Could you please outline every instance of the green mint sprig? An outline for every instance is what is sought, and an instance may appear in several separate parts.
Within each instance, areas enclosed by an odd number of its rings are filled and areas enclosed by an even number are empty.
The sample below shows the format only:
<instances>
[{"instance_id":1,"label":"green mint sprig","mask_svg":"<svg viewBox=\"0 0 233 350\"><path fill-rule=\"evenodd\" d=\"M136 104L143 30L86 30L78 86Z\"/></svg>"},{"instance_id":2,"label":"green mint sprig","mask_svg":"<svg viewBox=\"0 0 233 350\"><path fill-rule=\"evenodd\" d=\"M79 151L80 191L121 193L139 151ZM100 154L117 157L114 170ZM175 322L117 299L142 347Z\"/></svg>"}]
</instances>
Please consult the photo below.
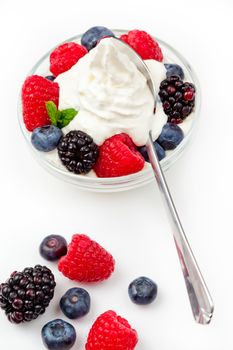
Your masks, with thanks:
<instances>
[{"instance_id":1,"label":"green mint sprig","mask_svg":"<svg viewBox=\"0 0 233 350\"><path fill-rule=\"evenodd\" d=\"M79 112L72 108L62 110L58 110L54 102L53 101L49 101L47 102L46 103L46 109L50 119L52 125L54 125L61 129L62 128L68 125L74 118L77 114Z\"/></svg>"}]
</instances>

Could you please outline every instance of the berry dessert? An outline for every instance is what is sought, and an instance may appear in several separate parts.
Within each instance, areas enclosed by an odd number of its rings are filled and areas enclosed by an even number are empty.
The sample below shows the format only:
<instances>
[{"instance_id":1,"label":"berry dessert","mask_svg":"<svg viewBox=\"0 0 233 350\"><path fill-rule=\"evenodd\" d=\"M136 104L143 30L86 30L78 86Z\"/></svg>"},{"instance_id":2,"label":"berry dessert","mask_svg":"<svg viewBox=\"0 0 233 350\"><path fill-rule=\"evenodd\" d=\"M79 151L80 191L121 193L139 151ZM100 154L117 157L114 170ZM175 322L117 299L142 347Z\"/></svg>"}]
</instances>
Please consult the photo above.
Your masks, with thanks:
<instances>
[{"instance_id":1,"label":"berry dessert","mask_svg":"<svg viewBox=\"0 0 233 350\"><path fill-rule=\"evenodd\" d=\"M95 282L102 281L110 277L114 270L115 263L112 255L96 242L92 240L87 236L82 234L74 234L71 242L68 246L68 250L67 255L61 258L59 262L58 267L59 271L65 276L70 279L80 282Z\"/></svg>"},{"instance_id":2,"label":"berry dessert","mask_svg":"<svg viewBox=\"0 0 233 350\"><path fill-rule=\"evenodd\" d=\"M36 151L41 153L46 161L60 170L78 175L105 178L121 177L144 171L149 165L149 161L145 146L148 138L148 134L151 129L159 160L166 158L172 150L180 144L191 127L195 109L196 89L192 81L186 81L190 77L188 69L170 60L160 43L148 33L138 29L120 34L102 26L95 26L86 31L80 38L60 45L50 53L47 64L37 69L34 75L27 77L22 88L22 111L26 132L30 134L31 142ZM156 112L154 115L154 99L146 79L129 57L127 45L131 47L144 61L150 71L157 96ZM123 43L120 50L115 39L116 35Z\"/></svg>"},{"instance_id":3,"label":"berry dessert","mask_svg":"<svg viewBox=\"0 0 233 350\"><path fill-rule=\"evenodd\" d=\"M55 319L55 320L48 322L42 329L41 334L43 343L47 349L52 350L69 350L74 344L76 340L76 332L73 326L70 324L60 319Z\"/></svg>"},{"instance_id":4,"label":"berry dessert","mask_svg":"<svg viewBox=\"0 0 233 350\"><path fill-rule=\"evenodd\" d=\"M49 235L41 242L39 250L42 257L47 260L51 261L55 261L58 260L67 253L67 244L66 239L59 235Z\"/></svg>"},{"instance_id":5,"label":"berry dessert","mask_svg":"<svg viewBox=\"0 0 233 350\"><path fill-rule=\"evenodd\" d=\"M84 289L82 288L76 288L76 287L68 290L62 297L60 301L60 307L62 311L68 318L73 319L79 318L86 315L89 312L90 308L90 304L91 302L89 293Z\"/></svg>"},{"instance_id":6,"label":"berry dessert","mask_svg":"<svg viewBox=\"0 0 233 350\"><path fill-rule=\"evenodd\" d=\"M147 277L139 277L130 283L128 290L128 293L130 298L135 304L142 305L146 305L152 303L155 299L157 295L157 291L158 289L156 283Z\"/></svg>"},{"instance_id":7,"label":"berry dessert","mask_svg":"<svg viewBox=\"0 0 233 350\"><path fill-rule=\"evenodd\" d=\"M53 274L46 266L37 265L33 268L26 268L21 272L14 271L8 280L0 285L0 306L4 311L10 322L18 324L26 321L27 322L35 319L40 315L44 313L46 308L48 307L54 295L54 289L56 285Z\"/></svg>"},{"instance_id":8,"label":"berry dessert","mask_svg":"<svg viewBox=\"0 0 233 350\"><path fill-rule=\"evenodd\" d=\"M131 350L135 349L138 339L137 332L133 329L131 327L127 320L119 316L113 311L110 310L100 315L94 323L89 333L87 341L85 348L87 350L99 350L106 349L116 350L120 349L125 350Z\"/></svg>"}]
</instances>

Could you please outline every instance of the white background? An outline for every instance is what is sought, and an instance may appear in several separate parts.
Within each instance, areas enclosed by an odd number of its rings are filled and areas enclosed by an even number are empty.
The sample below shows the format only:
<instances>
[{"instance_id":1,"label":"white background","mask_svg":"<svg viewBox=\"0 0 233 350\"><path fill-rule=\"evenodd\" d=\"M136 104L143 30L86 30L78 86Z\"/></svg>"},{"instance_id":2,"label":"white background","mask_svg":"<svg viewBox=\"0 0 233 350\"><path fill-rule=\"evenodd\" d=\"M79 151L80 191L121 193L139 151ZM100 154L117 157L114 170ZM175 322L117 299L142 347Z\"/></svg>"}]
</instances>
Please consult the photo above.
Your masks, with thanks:
<instances>
[{"instance_id":1,"label":"white background","mask_svg":"<svg viewBox=\"0 0 233 350\"><path fill-rule=\"evenodd\" d=\"M69 240L72 234L78 232L87 233L111 251L117 262L116 271L109 281L93 286L86 286L92 297L92 309L87 317L73 323L77 329L78 339L75 349L84 349L84 342L91 324L98 314L111 308L127 318L137 330L140 338L138 350L232 350L233 275L232 233L232 154L233 116L232 102L233 84L232 76L233 64L232 34L233 30L233 8L231 0L193 1L182 0L168 1L90 1L55 1L41 0L37 2L22 0L18 1L0 0L0 97L1 101L0 116L0 161L1 165L0 182L1 219L0 264L0 281L4 281L12 271L44 262L38 253L39 243L45 235L54 233L63 235ZM133 191L115 194L85 193L48 175L31 157L18 127L16 109L17 97L25 75L38 58L58 43L94 25L103 25L114 28L138 28L146 30L173 45L191 62L199 77L202 88L203 102L198 133L183 157L168 171L166 175L185 228L216 305L213 321L209 326L200 326L194 323L190 309L174 245L156 184L152 184ZM0 349L43 349L39 330L49 320L62 316L56 303L67 288L75 285L56 273L58 285L55 298L46 314L30 324L16 326L10 325L1 311L0 316ZM152 306L140 307L132 304L127 295L127 287L132 278L145 274L158 282L159 292L157 301ZM56 266L49 265L56 271Z\"/></svg>"}]
</instances>

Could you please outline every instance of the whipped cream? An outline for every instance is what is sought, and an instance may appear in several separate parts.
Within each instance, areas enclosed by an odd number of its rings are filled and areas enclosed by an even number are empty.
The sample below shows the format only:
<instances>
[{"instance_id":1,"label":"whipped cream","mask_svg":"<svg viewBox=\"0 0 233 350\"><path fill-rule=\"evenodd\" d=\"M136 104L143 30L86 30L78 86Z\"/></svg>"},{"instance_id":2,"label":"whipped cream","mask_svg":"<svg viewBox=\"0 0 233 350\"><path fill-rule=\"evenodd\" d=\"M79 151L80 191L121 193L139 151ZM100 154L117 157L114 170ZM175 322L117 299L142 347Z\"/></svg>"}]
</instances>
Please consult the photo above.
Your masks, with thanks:
<instances>
[{"instance_id":1,"label":"whipped cream","mask_svg":"<svg viewBox=\"0 0 233 350\"><path fill-rule=\"evenodd\" d=\"M68 71L59 75L56 79L60 87L59 109L74 108L80 112L77 115L63 131L65 134L72 130L81 130L89 134L98 145L102 144L105 140L115 134L124 132L128 134L137 146L145 145L148 138L148 132L152 128L154 140L158 137L167 118L162 109L157 110L156 117L152 114L154 106L154 99L147 84L146 78L137 68L127 55L116 47L114 39L108 38L101 41L96 48L92 49L88 54L83 57ZM160 83L166 76L166 70L162 63L152 60L145 60L148 67L151 72L156 90Z\"/></svg>"}]
</instances>

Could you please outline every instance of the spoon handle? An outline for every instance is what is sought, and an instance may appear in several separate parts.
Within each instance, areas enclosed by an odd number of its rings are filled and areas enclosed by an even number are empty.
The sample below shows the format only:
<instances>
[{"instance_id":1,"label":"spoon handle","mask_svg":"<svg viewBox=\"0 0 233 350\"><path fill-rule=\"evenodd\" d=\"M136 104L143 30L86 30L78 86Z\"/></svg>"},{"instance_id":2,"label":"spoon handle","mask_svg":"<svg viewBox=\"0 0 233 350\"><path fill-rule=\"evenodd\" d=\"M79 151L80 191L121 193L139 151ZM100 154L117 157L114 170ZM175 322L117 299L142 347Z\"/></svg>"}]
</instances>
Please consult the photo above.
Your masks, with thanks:
<instances>
[{"instance_id":1,"label":"spoon handle","mask_svg":"<svg viewBox=\"0 0 233 350\"><path fill-rule=\"evenodd\" d=\"M170 220L172 230L184 278L190 302L194 318L195 318L196 322L204 325L210 323L213 314L214 308L213 302L207 287L192 251L187 239L181 223L173 201L156 153L153 143L151 132L150 132L148 141L146 146L148 154L153 170L156 179L161 193L162 193L167 209L168 216Z\"/></svg>"}]
</instances>

